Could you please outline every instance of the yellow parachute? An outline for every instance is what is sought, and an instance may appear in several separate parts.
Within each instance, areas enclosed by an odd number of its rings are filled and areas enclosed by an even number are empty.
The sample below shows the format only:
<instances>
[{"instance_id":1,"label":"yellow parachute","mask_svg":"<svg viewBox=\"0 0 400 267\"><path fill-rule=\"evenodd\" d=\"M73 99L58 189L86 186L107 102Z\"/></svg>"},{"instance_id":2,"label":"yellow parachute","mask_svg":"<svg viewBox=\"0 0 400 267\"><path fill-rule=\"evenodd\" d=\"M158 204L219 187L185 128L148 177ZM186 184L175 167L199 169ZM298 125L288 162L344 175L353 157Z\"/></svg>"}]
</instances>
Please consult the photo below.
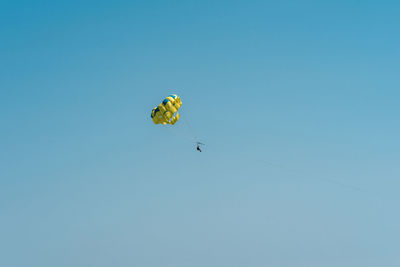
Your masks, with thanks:
<instances>
[{"instance_id":1,"label":"yellow parachute","mask_svg":"<svg viewBox=\"0 0 400 267\"><path fill-rule=\"evenodd\" d=\"M157 124L169 124L173 125L178 121L180 116L178 112L177 112L180 107L181 107L182 103L179 96L172 94L165 98L161 104L160 104L152 110L151 117L154 123Z\"/></svg>"}]
</instances>

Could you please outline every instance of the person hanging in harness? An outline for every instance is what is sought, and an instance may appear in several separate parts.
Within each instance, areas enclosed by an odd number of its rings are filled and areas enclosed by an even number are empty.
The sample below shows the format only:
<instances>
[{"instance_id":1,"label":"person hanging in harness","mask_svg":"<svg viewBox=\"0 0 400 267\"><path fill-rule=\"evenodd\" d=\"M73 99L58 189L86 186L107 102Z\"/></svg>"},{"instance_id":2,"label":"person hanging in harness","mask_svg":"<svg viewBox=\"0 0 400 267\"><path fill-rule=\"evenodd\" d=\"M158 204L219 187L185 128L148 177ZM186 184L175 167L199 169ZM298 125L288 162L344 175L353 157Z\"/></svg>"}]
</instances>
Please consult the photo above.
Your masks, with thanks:
<instances>
[{"instance_id":1,"label":"person hanging in harness","mask_svg":"<svg viewBox=\"0 0 400 267\"><path fill-rule=\"evenodd\" d=\"M196 143L197 145L196 150L200 152L202 152L201 147L200 149L200 145L205 145L203 143L197 142Z\"/></svg>"}]
</instances>

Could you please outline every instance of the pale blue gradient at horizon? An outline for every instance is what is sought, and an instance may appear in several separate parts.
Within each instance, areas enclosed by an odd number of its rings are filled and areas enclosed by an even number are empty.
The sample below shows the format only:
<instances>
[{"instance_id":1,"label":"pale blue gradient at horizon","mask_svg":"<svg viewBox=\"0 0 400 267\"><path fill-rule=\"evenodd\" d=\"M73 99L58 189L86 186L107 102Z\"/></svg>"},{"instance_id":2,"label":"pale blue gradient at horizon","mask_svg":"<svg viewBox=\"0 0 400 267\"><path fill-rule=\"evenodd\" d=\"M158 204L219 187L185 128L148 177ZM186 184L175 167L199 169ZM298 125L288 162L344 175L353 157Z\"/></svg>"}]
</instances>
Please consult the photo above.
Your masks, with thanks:
<instances>
[{"instance_id":1,"label":"pale blue gradient at horizon","mask_svg":"<svg viewBox=\"0 0 400 267\"><path fill-rule=\"evenodd\" d=\"M400 34L399 1L180 1L2 1L0 9L1 40L0 45L0 178L0 265L17 267L110 266L172 267L181 266L327 266L395 267L400 265L399 164ZM182 98L181 119L174 127L155 126L150 119L151 109L173 92ZM195 151L194 136L206 144L202 153Z\"/></svg>"}]
</instances>

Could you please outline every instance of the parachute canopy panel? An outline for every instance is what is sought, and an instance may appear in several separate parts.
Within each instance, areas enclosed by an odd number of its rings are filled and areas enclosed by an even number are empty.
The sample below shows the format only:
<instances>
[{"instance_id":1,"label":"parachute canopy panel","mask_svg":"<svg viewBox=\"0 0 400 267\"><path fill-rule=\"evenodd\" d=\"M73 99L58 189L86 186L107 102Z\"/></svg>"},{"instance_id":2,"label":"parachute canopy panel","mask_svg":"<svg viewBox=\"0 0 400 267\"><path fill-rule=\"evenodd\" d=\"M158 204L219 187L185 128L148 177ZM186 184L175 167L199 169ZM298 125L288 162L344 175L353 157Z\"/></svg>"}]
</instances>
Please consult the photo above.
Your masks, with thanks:
<instances>
[{"instance_id":1,"label":"parachute canopy panel","mask_svg":"<svg viewBox=\"0 0 400 267\"><path fill-rule=\"evenodd\" d=\"M180 97L174 94L171 94L162 101L157 107L153 108L151 115L152 120L156 124L169 124L173 125L178 121L180 116L178 112L178 111L182 104Z\"/></svg>"}]
</instances>

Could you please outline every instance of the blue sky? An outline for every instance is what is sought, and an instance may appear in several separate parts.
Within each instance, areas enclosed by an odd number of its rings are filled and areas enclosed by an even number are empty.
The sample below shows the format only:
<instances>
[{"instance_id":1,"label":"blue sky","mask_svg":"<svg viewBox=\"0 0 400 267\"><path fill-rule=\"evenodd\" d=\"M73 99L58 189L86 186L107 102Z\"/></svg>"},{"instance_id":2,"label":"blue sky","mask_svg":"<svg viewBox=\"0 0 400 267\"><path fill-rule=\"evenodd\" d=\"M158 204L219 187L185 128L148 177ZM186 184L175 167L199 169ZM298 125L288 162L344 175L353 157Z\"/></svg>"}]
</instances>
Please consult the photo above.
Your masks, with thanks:
<instances>
[{"instance_id":1,"label":"blue sky","mask_svg":"<svg viewBox=\"0 0 400 267\"><path fill-rule=\"evenodd\" d=\"M114 266L168 267L185 266L305 266L400 266L399 166L400 150L399 102L400 68L399 2L393 1L182 1L2 1L0 8L0 124L0 265L13 267ZM181 120L173 127L154 125L150 118L151 109L172 92L182 97ZM195 152L194 135L206 144L203 153Z\"/></svg>"}]
</instances>

